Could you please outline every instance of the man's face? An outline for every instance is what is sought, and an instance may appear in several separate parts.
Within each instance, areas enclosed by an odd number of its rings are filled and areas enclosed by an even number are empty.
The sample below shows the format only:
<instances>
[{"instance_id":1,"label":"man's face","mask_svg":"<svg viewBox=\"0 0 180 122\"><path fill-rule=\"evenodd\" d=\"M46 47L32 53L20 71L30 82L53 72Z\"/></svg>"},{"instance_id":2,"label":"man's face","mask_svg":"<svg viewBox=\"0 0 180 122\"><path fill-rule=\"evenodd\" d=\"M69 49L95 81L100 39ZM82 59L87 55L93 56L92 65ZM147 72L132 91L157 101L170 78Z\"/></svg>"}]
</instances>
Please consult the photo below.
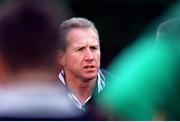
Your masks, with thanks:
<instances>
[{"instance_id":1,"label":"man's face","mask_svg":"<svg viewBox=\"0 0 180 122\"><path fill-rule=\"evenodd\" d=\"M91 29L85 28L87 29L78 28L77 29L73 29L69 31L67 35L68 45L66 51L64 52L63 59L63 64L66 76L73 77L77 79L79 79L83 81L87 81L93 79L97 77L99 66L100 68L100 52L99 39L96 33Z\"/></svg>"}]
</instances>

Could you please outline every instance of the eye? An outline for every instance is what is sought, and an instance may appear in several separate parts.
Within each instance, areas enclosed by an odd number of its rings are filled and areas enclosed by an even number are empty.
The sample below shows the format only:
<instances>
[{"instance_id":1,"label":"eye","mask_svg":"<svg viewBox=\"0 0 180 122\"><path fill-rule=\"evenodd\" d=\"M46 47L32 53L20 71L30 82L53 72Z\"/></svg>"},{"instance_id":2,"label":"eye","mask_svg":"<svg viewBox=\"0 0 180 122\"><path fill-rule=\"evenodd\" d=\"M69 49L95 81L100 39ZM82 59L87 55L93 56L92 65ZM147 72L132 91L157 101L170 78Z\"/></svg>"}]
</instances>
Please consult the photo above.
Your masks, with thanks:
<instances>
[{"instance_id":1,"label":"eye","mask_svg":"<svg viewBox=\"0 0 180 122\"><path fill-rule=\"evenodd\" d=\"M92 50L97 50L99 48L97 46L93 46L89 48Z\"/></svg>"},{"instance_id":2,"label":"eye","mask_svg":"<svg viewBox=\"0 0 180 122\"><path fill-rule=\"evenodd\" d=\"M79 47L81 48L77 48L76 51L81 51L85 48L83 47Z\"/></svg>"}]
</instances>

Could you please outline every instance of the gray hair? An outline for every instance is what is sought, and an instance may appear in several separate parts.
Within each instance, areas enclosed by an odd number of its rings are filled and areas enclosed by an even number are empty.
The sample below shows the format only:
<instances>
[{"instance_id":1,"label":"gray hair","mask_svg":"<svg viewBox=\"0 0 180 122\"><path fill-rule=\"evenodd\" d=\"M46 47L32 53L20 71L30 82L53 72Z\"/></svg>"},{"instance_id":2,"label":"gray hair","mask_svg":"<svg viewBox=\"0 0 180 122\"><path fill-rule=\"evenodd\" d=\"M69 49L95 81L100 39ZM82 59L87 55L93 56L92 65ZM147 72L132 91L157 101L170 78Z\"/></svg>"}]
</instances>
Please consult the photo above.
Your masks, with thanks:
<instances>
[{"instance_id":1,"label":"gray hair","mask_svg":"<svg viewBox=\"0 0 180 122\"><path fill-rule=\"evenodd\" d=\"M99 39L99 37L98 32L96 28L95 27L94 23L89 20L85 18L75 17L72 18L67 20L62 23L59 28L59 43L58 48L61 50L65 51L67 47L68 44L67 39L67 34L71 29L76 28L88 28L92 29L97 35Z\"/></svg>"}]
</instances>

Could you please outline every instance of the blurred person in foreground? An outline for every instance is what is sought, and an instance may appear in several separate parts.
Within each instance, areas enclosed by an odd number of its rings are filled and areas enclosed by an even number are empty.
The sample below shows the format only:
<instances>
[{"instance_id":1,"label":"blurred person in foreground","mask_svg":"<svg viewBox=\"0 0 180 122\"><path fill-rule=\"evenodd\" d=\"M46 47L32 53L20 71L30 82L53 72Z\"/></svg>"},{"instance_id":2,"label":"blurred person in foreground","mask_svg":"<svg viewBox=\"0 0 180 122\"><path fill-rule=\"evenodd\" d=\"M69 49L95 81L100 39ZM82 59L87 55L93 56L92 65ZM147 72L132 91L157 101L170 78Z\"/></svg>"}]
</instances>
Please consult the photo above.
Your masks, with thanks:
<instances>
[{"instance_id":1,"label":"blurred person in foreground","mask_svg":"<svg viewBox=\"0 0 180 122\"><path fill-rule=\"evenodd\" d=\"M24 0L20 1L13 1L5 3L1 6L0 15L0 91L0 120L62 120L75 117L79 114L71 100L69 99L66 88L63 85L58 79L57 47L58 41L58 24L64 19L61 15L59 19L57 17L58 11L55 11L54 5L50 1L44 0L28 0Z\"/></svg>"},{"instance_id":2,"label":"blurred person in foreground","mask_svg":"<svg viewBox=\"0 0 180 122\"><path fill-rule=\"evenodd\" d=\"M151 38L142 38L142 40L138 42L134 45L130 47L114 61L110 68L113 73L118 74L118 78L116 79L116 83L112 84L104 93L101 97L100 104L108 107L107 111L114 113L115 116L121 118L121 120L134 120L132 121L140 120L138 121L144 120L148 121L153 120L180 120L180 71L180 21L179 17L174 19L171 19L164 22L159 26L157 33L156 40Z\"/></svg>"},{"instance_id":3,"label":"blurred person in foreground","mask_svg":"<svg viewBox=\"0 0 180 122\"><path fill-rule=\"evenodd\" d=\"M77 119L80 120L108 120L109 116L100 115L103 113L99 108L96 108L96 105L95 100L99 93L103 91L107 84L106 80L108 79L106 78L112 77L110 73L103 69L100 69L100 58L101 54L100 49L100 43L99 36L97 30L92 22L84 18L75 18L75 17L70 19L63 22L60 26L59 42L60 42L59 48L61 49L60 52L60 59L59 61L63 68L63 69L59 75L59 78L62 82L67 88L69 92L69 96L76 105L78 109L82 111L83 113L82 117Z\"/></svg>"}]
</instances>

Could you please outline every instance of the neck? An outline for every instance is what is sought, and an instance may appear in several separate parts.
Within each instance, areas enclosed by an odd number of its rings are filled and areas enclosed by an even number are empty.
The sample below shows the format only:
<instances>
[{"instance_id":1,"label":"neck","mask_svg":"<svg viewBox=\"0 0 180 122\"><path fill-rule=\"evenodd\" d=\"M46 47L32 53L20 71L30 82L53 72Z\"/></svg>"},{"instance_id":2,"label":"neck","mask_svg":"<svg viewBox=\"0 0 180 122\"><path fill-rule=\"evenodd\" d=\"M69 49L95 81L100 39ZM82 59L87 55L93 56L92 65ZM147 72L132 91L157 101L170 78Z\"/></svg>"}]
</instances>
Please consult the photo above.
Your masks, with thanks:
<instances>
[{"instance_id":1,"label":"neck","mask_svg":"<svg viewBox=\"0 0 180 122\"><path fill-rule=\"evenodd\" d=\"M71 77L67 75L65 77L66 84L68 88L78 99L83 105L84 103L87 99L88 98L92 95L94 88L96 84L97 77L93 79L89 80L83 80L73 77Z\"/></svg>"}]
</instances>

